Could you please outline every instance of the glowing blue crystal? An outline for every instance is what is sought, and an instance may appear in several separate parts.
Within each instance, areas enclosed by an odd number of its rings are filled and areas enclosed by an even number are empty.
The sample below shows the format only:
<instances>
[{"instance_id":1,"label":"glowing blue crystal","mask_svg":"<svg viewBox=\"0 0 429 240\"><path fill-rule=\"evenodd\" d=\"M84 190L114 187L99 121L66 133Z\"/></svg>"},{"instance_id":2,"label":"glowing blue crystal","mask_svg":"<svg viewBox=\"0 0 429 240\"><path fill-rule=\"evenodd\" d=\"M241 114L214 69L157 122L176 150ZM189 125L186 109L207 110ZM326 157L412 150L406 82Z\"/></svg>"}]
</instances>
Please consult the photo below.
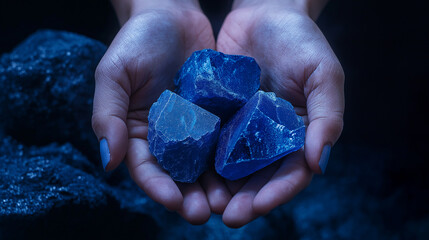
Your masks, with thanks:
<instances>
[{"instance_id":1,"label":"glowing blue crystal","mask_svg":"<svg viewBox=\"0 0 429 240\"><path fill-rule=\"evenodd\" d=\"M176 91L182 97L213 113L221 118L224 123L254 95L260 86L260 68L254 59L250 57L237 55L229 55L209 49L194 52L184 64L178 73L175 79Z\"/></svg>"},{"instance_id":2,"label":"glowing blue crystal","mask_svg":"<svg viewBox=\"0 0 429 240\"><path fill-rule=\"evenodd\" d=\"M213 156L220 129L220 119L213 114L182 98L178 95L168 90L162 93L157 102L153 104L150 110L148 118L149 122L148 135L149 147L150 151L157 159L160 165L167 171L174 180L182 182L195 182L200 175L213 164Z\"/></svg>"},{"instance_id":3,"label":"glowing blue crystal","mask_svg":"<svg viewBox=\"0 0 429 240\"><path fill-rule=\"evenodd\" d=\"M216 171L222 176L230 180L235 180L249 175L283 157L290 153L299 149L304 145L305 131L305 126L301 117L296 114L291 104L285 100L276 97L274 93L267 93L259 90L231 119L221 130L219 141L216 152L215 163Z\"/></svg>"}]
</instances>

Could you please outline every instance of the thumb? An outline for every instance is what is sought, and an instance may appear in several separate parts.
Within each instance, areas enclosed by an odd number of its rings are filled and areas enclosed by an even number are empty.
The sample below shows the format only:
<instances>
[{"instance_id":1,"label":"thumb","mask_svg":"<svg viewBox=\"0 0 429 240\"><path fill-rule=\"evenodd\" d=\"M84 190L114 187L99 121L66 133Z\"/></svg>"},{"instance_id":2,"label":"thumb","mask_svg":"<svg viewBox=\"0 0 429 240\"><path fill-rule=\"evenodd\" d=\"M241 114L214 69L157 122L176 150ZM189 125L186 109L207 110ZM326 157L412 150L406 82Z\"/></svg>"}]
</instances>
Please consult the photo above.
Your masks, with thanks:
<instances>
[{"instance_id":1,"label":"thumb","mask_svg":"<svg viewBox=\"0 0 429 240\"><path fill-rule=\"evenodd\" d=\"M307 97L307 107L309 124L307 130L305 142L305 156L308 164L314 173L324 173L328 162L331 148L335 143L341 134L343 126L344 100L344 73L338 61L332 64L321 63L306 82L305 93Z\"/></svg>"},{"instance_id":2,"label":"thumb","mask_svg":"<svg viewBox=\"0 0 429 240\"><path fill-rule=\"evenodd\" d=\"M121 69L119 69L120 64L108 64L102 60L97 68L95 76L95 89L92 122L93 129L100 143L100 151L103 168L107 171L113 170L121 163L125 156L128 143L128 134L126 121L129 103L129 99L130 85L128 81L127 74Z\"/></svg>"}]
</instances>

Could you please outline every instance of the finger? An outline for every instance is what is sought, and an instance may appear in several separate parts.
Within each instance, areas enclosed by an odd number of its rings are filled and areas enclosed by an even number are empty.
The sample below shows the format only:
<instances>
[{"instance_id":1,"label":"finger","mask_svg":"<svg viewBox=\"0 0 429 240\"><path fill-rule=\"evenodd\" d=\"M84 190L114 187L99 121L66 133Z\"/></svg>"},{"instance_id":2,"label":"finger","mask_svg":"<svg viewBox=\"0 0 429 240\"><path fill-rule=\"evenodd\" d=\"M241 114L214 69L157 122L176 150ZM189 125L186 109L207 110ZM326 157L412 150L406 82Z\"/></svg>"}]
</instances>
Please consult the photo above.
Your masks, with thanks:
<instances>
[{"instance_id":1,"label":"finger","mask_svg":"<svg viewBox=\"0 0 429 240\"><path fill-rule=\"evenodd\" d=\"M182 208L183 200L182 194L176 184L171 178L158 164L155 158L150 153L148 143L146 140L135 138L129 139L129 148L127 153L127 157L125 162L132 178L136 183L150 198L171 210L176 211Z\"/></svg>"},{"instance_id":2,"label":"finger","mask_svg":"<svg viewBox=\"0 0 429 240\"><path fill-rule=\"evenodd\" d=\"M317 173L324 173L328 162L330 149L335 143L341 134L343 126L344 100L344 74L341 67L338 62L330 64L320 64L307 81L305 89L305 93L307 97L307 105L309 125L307 129L305 141L305 156L309 165L311 170Z\"/></svg>"},{"instance_id":3,"label":"finger","mask_svg":"<svg viewBox=\"0 0 429 240\"><path fill-rule=\"evenodd\" d=\"M223 217L223 222L228 226L233 228L237 228L243 226L248 223L260 216L253 210L253 202L255 197L259 191L269 180L276 170L279 164L271 164L271 165L253 174L242 188L236 193L227 206L224 212Z\"/></svg>"},{"instance_id":4,"label":"finger","mask_svg":"<svg viewBox=\"0 0 429 240\"><path fill-rule=\"evenodd\" d=\"M177 183L180 189L183 196L183 204L181 208L178 212L182 217L190 223L196 225L204 224L210 217L210 207L207 198L203 189L199 183L195 182L190 184L186 183Z\"/></svg>"},{"instance_id":5,"label":"finger","mask_svg":"<svg viewBox=\"0 0 429 240\"><path fill-rule=\"evenodd\" d=\"M118 69L119 64L110 64L104 63L109 60L102 60L97 68L95 77L96 81L93 107L92 124L93 129L100 143L100 150L103 166L106 171L113 170L121 163L125 156L127 148L128 138L126 120L129 102L129 91L128 80L122 69Z\"/></svg>"},{"instance_id":6,"label":"finger","mask_svg":"<svg viewBox=\"0 0 429 240\"><path fill-rule=\"evenodd\" d=\"M257 214L264 215L268 213L276 207L289 201L309 184L312 178L312 173L307 164L304 158L304 152L300 150L300 151L290 154L282 163L280 167L265 186L258 192L253 201L253 209Z\"/></svg>"},{"instance_id":7,"label":"finger","mask_svg":"<svg viewBox=\"0 0 429 240\"><path fill-rule=\"evenodd\" d=\"M224 211L227 205L231 199L231 195L227 187L221 177L214 172L213 170L209 170L204 173L200 178L201 185L205 191L207 196L208 202L210 206L211 211L217 214L222 214Z\"/></svg>"}]
</instances>

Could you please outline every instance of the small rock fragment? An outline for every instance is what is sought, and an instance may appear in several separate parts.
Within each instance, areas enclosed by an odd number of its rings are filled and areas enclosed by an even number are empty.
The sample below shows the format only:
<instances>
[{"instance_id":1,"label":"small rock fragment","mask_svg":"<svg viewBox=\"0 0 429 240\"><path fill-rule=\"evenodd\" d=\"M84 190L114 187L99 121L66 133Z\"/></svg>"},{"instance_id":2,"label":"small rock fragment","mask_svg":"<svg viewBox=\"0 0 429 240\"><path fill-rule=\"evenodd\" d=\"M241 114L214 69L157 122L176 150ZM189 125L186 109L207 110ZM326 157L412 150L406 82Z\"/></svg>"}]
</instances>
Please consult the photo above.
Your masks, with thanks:
<instances>
[{"instance_id":1,"label":"small rock fragment","mask_svg":"<svg viewBox=\"0 0 429 240\"><path fill-rule=\"evenodd\" d=\"M184 64L178 73L175 79L176 91L182 97L220 117L224 123L254 95L260 86L260 68L254 59L250 57L237 55L229 55L209 49L194 52Z\"/></svg>"},{"instance_id":2,"label":"small rock fragment","mask_svg":"<svg viewBox=\"0 0 429 240\"><path fill-rule=\"evenodd\" d=\"M291 104L285 100L276 97L274 93L267 93L259 90L249 101L244 107L240 109L222 129L220 134L218 147L216 152L215 165L217 172L222 176L230 180L235 180L247 176L260 169L261 169L286 155L299 149L304 145L305 130L305 126L301 117L296 114Z\"/></svg>"},{"instance_id":3,"label":"small rock fragment","mask_svg":"<svg viewBox=\"0 0 429 240\"><path fill-rule=\"evenodd\" d=\"M182 98L178 95L166 89L152 106L149 113L149 127L148 132L149 148L151 152L157 159L160 165L169 172L172 178L177 181L190 183L196 181L199 176L213 164L212 160L220 129L220 119L213 114Z\"/></svg>"}]
</instances>

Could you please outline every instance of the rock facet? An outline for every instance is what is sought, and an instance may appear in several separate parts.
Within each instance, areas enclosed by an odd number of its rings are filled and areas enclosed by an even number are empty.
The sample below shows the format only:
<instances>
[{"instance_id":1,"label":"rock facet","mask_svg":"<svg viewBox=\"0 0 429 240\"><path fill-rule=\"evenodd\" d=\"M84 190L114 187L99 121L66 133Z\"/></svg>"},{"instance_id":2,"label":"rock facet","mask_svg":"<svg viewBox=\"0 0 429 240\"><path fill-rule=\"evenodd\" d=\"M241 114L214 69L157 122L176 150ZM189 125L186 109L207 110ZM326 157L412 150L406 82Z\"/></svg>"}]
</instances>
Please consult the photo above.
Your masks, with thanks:
<instances>
[{"instance_id":1,"label":"rock facet","mask_svg":"<svg viewBox=\"0 0 429 240\"><path fill-rule=\"evenodd\" d=\"M152 105L149 114L149 128L148 132L149 148L151 152L157 159L160 165L171 174L170 175L174 180L182 182L195 182L199 176L213 164L213 156L220 130L220 119L213 114L182 98L178 95L168 90L162 93L157 102Z\"/></svg>"},{"instance_id":2,"label":"rock facet","mask_svg":"<svg viewBox=\"0 0 429 240\"><path fill-rule=\"evenodd\" d=\"M274 93L267 93L259 90L231 119L222 129L220 134L218 147L217 148L215 162L216 171L222 176L230 180L235 180L247 176L256 171L263 168L268 165L292 152L301 148L304 144L305 130L305 126L301 117L296 114L291 104L285 100L276 97Z\"/></svg>"},{"instance_id":3,"label":"rock facet","mask_svg":"<svg viewBox=\"0 0 429 240\"><path fill-rule=\"evenodd\" d=\"M176 91L179 95L218 116L222 119L223 124L241 107L253 96L260 86L260 68L254 59L250 57L237 55L229 55L209 49L194 52L179 71L175 79Z\"/></svg>"}]
</instances>

